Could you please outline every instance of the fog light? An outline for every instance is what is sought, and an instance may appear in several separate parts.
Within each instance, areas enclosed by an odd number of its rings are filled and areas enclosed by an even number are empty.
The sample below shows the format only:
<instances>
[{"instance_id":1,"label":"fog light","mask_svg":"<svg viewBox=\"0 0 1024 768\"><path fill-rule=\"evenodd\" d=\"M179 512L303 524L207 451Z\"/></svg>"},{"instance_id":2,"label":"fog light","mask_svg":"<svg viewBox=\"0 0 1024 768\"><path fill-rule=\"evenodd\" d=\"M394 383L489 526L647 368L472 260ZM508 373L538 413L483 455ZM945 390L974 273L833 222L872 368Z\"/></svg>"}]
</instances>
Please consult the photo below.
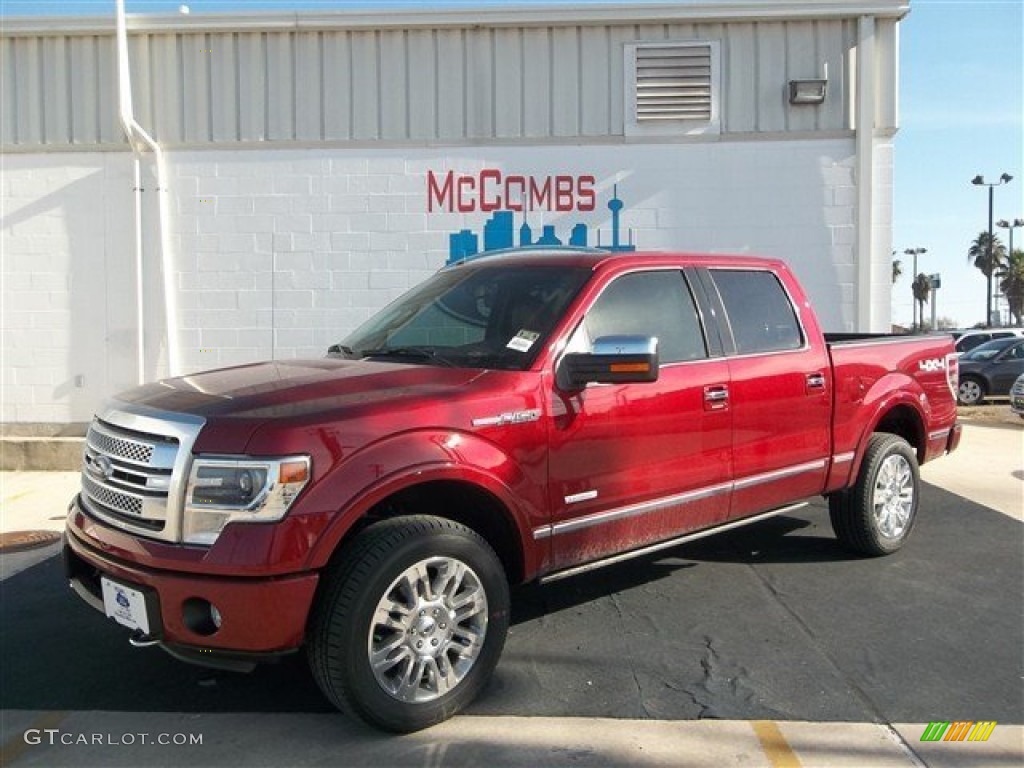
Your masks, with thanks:
<instances>
[{"instance_id":1,"label":"fog light","mask_svg":"<svg viewBox=\"0 0 1024 768\"><path fill-rule=\"evenodd\" d=\"M205 599L194 597L184 601L182 608L183 622L188 629L197 635L208 636L218 631L222 622L222 617L218 609Z\"/></svg>"}]
</instances>

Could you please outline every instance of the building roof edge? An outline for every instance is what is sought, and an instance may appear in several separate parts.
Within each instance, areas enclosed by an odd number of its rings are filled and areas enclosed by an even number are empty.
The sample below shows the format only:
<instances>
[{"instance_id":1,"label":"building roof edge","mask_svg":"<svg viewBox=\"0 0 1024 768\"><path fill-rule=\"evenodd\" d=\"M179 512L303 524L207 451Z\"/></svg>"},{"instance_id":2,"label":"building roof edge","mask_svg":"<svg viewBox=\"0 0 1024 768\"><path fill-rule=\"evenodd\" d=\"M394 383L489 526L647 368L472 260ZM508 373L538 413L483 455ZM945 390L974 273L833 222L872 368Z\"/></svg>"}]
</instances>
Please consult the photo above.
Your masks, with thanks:
<instances>
[{"instance_id":1,"label":"building roof edge","mask_svg":"<svg viewBox=\"0 0 1024 768\"><path fill-rule=\"evenodd\" d=\"M464 6L409 12L407 7L351 10L324 12L272 12L241 14L183 14L163 15L129 14L126 19L129 32L168 33L262 31L298 31L467 27L494 27L674 23L824 19L867 17L901 19L910 11L910 0L751 0L718 2L714 0L701 0L689 3L591 4L514 5ZM8 17L0 21L0 37L114 34L114 17Z\"/></svg>"}]
</instances>

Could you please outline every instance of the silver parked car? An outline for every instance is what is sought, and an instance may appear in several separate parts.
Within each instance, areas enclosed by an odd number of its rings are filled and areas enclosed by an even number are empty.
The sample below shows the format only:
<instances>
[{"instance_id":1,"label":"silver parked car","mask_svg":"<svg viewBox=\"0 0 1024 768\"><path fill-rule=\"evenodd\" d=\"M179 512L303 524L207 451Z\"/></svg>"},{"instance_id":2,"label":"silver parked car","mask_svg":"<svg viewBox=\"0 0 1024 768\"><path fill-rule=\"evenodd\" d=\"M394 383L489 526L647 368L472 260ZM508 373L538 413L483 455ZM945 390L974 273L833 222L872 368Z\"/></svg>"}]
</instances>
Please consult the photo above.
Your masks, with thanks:
<instances>
[{"instance_id":1,"label":"silver parked car","mask_svg":"<svg viewBox=\"0 0 1024 768\"><path fill-rule=\"evenodd\" d=\"M1010 407L1012 412L1024 418L1024 374L1020 374L1015 381L1010 392Z\"/></svg>"}]
</instances>

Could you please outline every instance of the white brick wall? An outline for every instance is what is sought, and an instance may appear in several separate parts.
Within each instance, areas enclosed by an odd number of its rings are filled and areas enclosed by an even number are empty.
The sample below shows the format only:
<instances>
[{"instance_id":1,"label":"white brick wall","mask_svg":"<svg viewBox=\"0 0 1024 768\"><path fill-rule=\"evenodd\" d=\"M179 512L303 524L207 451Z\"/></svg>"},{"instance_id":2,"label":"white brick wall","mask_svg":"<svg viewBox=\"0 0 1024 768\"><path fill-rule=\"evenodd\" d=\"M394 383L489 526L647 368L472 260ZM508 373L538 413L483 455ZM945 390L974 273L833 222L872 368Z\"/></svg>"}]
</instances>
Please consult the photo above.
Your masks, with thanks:
<instances>
[{"instance_id":1,"label":"white brick wall","mask_svg":"<svg viewBox=\"0 0 1024 768\"><path fill-rule=\"evenodd\" d=\"M624 234L630 230L639 247L755 253L786 258L804 282L829 330L853 329L856 291L853 139L617 147L532 147L394 151L361 149L191 151L168 154L170 227L183 373L275 357L319 356L373 312L446 263L449 234L468 227L481 235L489 214L427 213L426 170L472 173L488 167L525 175L591 174L597 177L597 209L591 213L531 214L530 225L555 224L563 240L574 222L584 221L608 243L610 186L618 181ZM121 153L10 155L3 161L3 421L87 420L102 399L134 383L136 332L132 238L131 157ZM147 379L163 374L166 363L158 253L147 239ZM888 307L888 271L874 264L876 307ZM878 245L884 240L888 211L876 211ZM879 167L877 177L891 180L891 170ZM146 212L148 226L156 226L152 205ZM892 208L888 196L876 204Z\"/></svg>"},{"instance_id":2,"label":"white brick wall","mask_svg":"<svg viewBox=\"0 0 1024 768\"><path fill-rule=\"evenodd\" d=\"M2 226L0 230L0 253L2 257L2 395L0 399L0 417L4 422L27 421L65 422L86 419L96 404L111 391L133 384L133 360L118 353L136 345L130 245L131 181L128 156L117 153L59 153L50 155L5 155L3 162Z\"/></svg>"}]
</instances>

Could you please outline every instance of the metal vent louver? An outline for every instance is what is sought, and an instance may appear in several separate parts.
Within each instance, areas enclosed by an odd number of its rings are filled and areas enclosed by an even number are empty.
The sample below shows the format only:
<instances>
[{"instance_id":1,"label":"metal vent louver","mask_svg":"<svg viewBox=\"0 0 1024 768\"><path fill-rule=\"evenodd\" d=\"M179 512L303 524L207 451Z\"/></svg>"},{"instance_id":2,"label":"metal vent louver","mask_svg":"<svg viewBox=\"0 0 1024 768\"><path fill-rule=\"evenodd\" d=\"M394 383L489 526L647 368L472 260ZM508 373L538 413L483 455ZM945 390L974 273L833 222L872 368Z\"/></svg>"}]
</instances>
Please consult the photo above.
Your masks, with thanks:
<instances>
[{"instance_id":1,"label":"metal vent louver","mask_svg":"<svg viewBox=\"0 0 1024 768\"><path fill-rule=\"evenodd\" d=\"M640 123L655 121L710 121L712 116L712 54L710 45L652 45L636 47L636 120Z\"/></svg>"}]
</instances>

